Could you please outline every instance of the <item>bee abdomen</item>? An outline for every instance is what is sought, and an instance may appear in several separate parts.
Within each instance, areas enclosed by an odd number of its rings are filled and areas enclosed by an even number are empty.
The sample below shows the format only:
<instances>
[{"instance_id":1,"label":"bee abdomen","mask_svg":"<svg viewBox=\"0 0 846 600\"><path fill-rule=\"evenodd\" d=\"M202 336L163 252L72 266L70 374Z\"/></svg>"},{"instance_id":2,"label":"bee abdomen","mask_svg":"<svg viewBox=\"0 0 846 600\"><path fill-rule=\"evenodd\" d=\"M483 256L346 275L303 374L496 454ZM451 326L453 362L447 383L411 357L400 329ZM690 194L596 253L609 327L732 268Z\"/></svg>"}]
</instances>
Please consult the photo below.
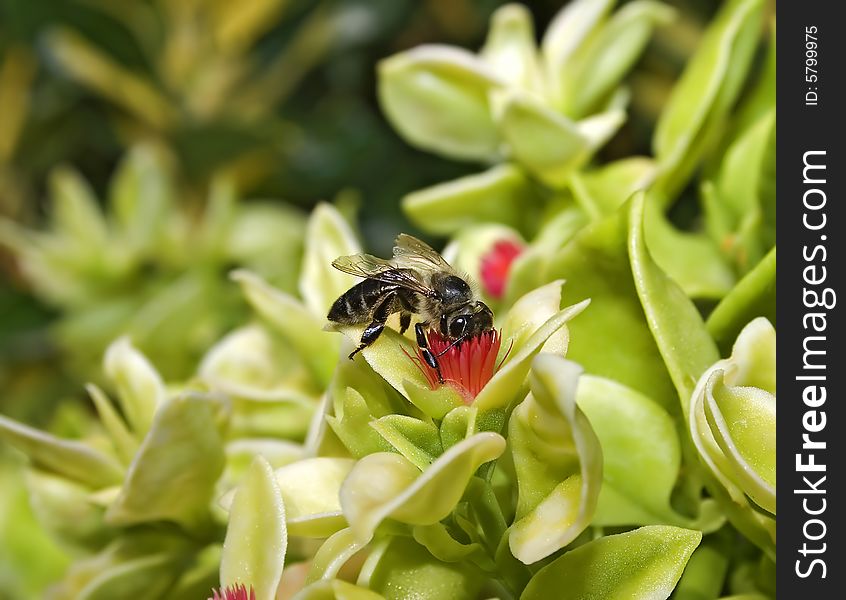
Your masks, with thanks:
<instances>
[{"instance_id":1,"label":"bee abdomen","mask_svg":"<svg viewBox=\"0 0 846 600\"><path fill-rule=\"evenodd\" d=\"M327 316L328 320L338 323L347 324L359 324L369 322L375 308L386 294L396 290L398 286L380 281L367 279L361 282L351 288L337 299L331 307Z\"/></svg>"}]
</instances>

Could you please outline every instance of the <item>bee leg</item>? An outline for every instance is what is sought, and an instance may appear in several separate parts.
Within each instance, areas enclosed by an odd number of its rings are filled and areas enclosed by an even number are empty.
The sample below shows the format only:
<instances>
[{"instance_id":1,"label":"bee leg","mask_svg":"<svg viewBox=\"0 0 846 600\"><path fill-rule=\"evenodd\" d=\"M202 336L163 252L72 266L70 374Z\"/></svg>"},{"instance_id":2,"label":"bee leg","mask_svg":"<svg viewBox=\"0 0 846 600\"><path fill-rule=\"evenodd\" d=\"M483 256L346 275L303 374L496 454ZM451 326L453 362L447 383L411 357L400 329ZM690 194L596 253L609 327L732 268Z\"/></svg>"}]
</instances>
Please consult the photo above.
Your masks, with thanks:
<instances>
[{"instance_id":1,"label":"bee leg","mask_svg":"<svg viewBox=\"0 0 846 600\"><path fill-rule=\"evenodd\" d=\"M403 312L400 316L400 334L404 334L410 325L411 319L411 313Z\"/></svg>"},{"instance_id":2,"label":"bee leg","mask_svg":"<svg viewBox=\"0 0 846 600\"><path fill-rule=\"evenodd\" d=\"M438 377L439 383L443 384L444 382L438 361L435 356L428 347L428 343L425 334L423 323L416 323L415 328L416 340L421 352L423 358L427 364L429 366L436 371Z\"/></svg>"},{"instance_id":3,"label":"bee leg","mask_svg":"<svg viewBox=\"0 0 846 600\"><path fill-rule=\"evenodd\" d=\"M373 343L380 335L384 329L388 316L391 314L395 298L394 294L390 294L384 298L374 311L371 323L365 329L360 339L359 346L347 356L351 361L356 354Z\"/></svg>"}]
</instances>

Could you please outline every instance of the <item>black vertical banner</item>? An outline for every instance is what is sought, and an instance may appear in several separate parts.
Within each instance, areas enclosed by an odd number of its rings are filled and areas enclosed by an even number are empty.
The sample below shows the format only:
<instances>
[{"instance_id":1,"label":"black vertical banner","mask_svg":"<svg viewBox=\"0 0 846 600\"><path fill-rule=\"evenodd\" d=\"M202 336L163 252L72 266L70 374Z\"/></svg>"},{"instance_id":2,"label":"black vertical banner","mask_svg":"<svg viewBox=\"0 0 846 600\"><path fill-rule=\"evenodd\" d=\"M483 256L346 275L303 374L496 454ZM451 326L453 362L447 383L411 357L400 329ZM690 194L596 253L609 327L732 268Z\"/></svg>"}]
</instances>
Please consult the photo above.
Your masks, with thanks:
<instances>
[{"instance_id":1,"label":"black vertical banner","mask_svg":"<svg viewBox=\"0 0 846 600\"><path fill-rule=\"evenodd\" d=\"M808 0L800 2L780 2L777 15L777 229L778 251L777 296L777 398L778 495L777 500L777 590L779 598L842 598L846 569L842 561L844 541L843 513L846 478L843 467L846 450L846 417L843 407L846 366L842 358L844 327L843 308L846 223L842 206L846 198L846 129L844 125L843 62L846 57L846 33L838 16L842 4L828 0Z\"/></svg>"}]
</instances>

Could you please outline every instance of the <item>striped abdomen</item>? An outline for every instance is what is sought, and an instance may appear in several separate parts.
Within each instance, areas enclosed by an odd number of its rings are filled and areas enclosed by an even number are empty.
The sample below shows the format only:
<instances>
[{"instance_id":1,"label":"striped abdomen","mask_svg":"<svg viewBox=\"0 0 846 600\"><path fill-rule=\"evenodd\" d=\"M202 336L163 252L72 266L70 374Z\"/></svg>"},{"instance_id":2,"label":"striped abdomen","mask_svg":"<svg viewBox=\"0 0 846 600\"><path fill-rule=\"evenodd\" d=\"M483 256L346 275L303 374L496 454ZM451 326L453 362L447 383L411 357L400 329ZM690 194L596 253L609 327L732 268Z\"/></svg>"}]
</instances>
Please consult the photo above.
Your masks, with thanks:
<instances>
[{"instance_id":1,"label":"striped abdomen","mask_svg":"<svg viewBox=\"0 0 846 600\"><path fill-rule=\"evenodd\" d=\"M352 287L335 301L329 311L327 318L331 321L344 324L356 324L369 323L376 307L389 295L400 289L397 284L387 283L373 279L367 279Z\"/></svg>"}]
</instances>

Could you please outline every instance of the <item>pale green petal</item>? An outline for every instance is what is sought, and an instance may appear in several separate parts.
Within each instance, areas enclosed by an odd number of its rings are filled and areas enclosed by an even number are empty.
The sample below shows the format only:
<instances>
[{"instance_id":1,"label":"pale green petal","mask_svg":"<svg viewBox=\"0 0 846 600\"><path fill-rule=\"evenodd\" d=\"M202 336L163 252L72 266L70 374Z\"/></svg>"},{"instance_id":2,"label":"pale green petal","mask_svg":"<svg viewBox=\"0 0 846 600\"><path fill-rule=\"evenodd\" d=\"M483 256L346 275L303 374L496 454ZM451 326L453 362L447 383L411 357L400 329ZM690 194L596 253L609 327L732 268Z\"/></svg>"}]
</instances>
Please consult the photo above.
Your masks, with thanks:
<instances>
[{"instance_id":1,"label":"pale green petal","mask_svg":"<svg viewBox=\"0 0 846 600\"><path fill-rule=\"evenodd\" d=\"M362 250L350 226L332 204L320 203L313 211L307 224L305 236L305 251L299 285L299 292L305 304L314 315L321 317L325 316L335 300L360 280L353 276L342 272L331 266L332 261L341 256L357 254Z\"/></svg>"},{"instance_id":2,"label":"pale green petal","mask_svg":"<svg viewBox=\"0 0 846 600\"><path fill-rule=\"evenodd\" d=\"M303 401L310 402L308 375L299 363L299 359L287 345L276 339L264 328L254 324L237 329L229 333L206 354L198 369L199 376L214 390L234 397L257 401L279 401L302 395ZM279 369L280 365L285 365L285 369Z\"/></svg>"},{"instance_id":3,"label":"pale green petal","mask_svg":"<svg viewBox=\"0 0 846 600\"><path fill-rule=\"evenodd\" d=\"M117 459L83 442L74 440L65 440L0 415L0 437L27 455L33 465L44 470L95 488L100 488L121 482L123 475L123 468Z\"/></svg>"},{"instance_id":4,"label":"pale green petal","mask_svg":"<svg viewBox=\"0 0 846 600\"><path fill-rule=\"evenodd\" d=\"M539 60L531 14L526 7L518 4L507 4L494 12L490 20L490 26L486 42L480 52L481 57L497 75L511 85L539 93L543 91Z\"/></svg>"},{"instance_id":5,"label":"pale green petal","mask_svg":"<svg viewBox=\"0 0 846 600\"><path fill-rule=\"evenodd\" d=\"M593 517L602 480L602 450L588 420L576 404L576 389L581 367L555 355L541 354L533 360L530 379L532 392L513 412L509 425L509 437L517 475L518 499L516 520L509 533L509 545L514 556L525 564L531 564L568 545L588 526Z\"/></svg>"},{"instance_id":6,"label":"pale green petal","mask_svg":"<svg viewBox=\"0 0 846 600\"><path fill-rule=\"evenodd\" d=\"M536 573L521 596L521 600L546 600L550 590L556 590L556 598L563 600L590 600L598 598L625 598L629 600L662 600L669 597L681 575L688 560L701 540L701 532L676 527L655 525L643 527L627 533L606 536L568 552Z\"/></svg>"},{"instance_id":7,"label":"pale green petal","mask_svg":"<svg viewBox=\"0 0 846 600\"><path fill-rule=\"evenodd\" d=\"M225 460L222 441L217 429L216 407L210 398L199 394L186 393L170 399L158 411L152 425L127 473L119 496L109 508L106 517L107 523L125 525L171 519L192 529L206 525L215 484L223 469Z\"/></svg>"},{"instance_id":8,"label":"pale green petal","mask_svg":"<svg viewBox=\"0 0 846 600\"><path fill-rule=\"evenodd\" d=\"M237 488L232 504L221 560L220 574L221 586L225 587L240 583L253 587L257 600L273 600L276 596L276 592L282 573L287 548L286 507L271 467L262 457L257 457L248 471L246 477Z\"/></svg>"},{"instance_id":9,"label":"pale green petal","mask_svg":"<svg viewBox=\"0 0 846 600\"><path fill-rule=\"evenodd\" d=\"M232 272L231 277L240 284L247 300L260 316L273 326L298 353L308 367L316 381L323 385L328 384L338 357L338 341L331 332L324 331L325 317L315 315L297 299L273 287L257 275L244 270Z\"/></svg>"},{"instance_id":10,"label":"pale green petal","mask_svg":"<svg viewBox=\"0 0 846 600\"><path fill-rule=\"evenodd\" d=\"M412 463L398 454L386 453L371 454L357 463L341 487L341 504L348 521L359 540L369 540L379 523L389 517L411 524L426 525L438 522L449 514L463 494L468 481L479 466L500 456L505 448L505 440L498 434L487 432L477 434L455 445L438 458L430 467L421 473Z\"/></svg>"},{"instance_id":11,"label":"pale green petal","mask_svg":"<svg viewBox=\"0 0 846 600\"><path fill-rule=\"evenodd\" d=\"M129 430L123 418L117 411L110 400L100 388L93 384L87 384L86 389L97 411L100 421L108 433L116 453L123 463L129 464L137 451L140 442Z\"/></svg>"},{"instance_id":12,"label":"pale green petal","mask_svg":"<svg viewBox=\"0 0 846 600\"><path fill-rule=\"evenodd\" d=\"M424 421L410 416L396 415L387 415L371 422L370 426L374 429L397 451L421 470L428 468L443 451L438 428L431 422Z\"/></svg>"},{"instance_id":13,"label":"pale green petal","mask_svg":"<svg viewBox=\"0 0 846 600\"><path fill-rule=\"evenodd\" d=\"M347 527L336 532L328 537L313 556L306 579L306 583L316 582L314 581L331 579L337 576L341 568L357 553L366 546L357 540L352 529Z\"/></svg>"},{"instance_id":14,"label":"pale green petal","mask_svg":"<svg viewBox=\"0 0 846 600\"><path fill-rule=\"evenodd\" d=\"M455 233L470 225L488 222L497 222L525 232L536 221L540 212L540 200L530 181L519 167L508 163L495 166L486 171L418 190L406 195L402 200L403 210L410 220L424 230L434 234L447 235Z\"/></svg>"},{"instance_id":15,"label":"pale green petal","mask_svg":"<svg viewBox=\"0 0 846 600\"><path fill-rule=\"evenodd\" d=\"M447 46L423 45L384 60L378 66L378 92L381 106L392 125L410 144L452 158L478 160L493 160L499 155L499 136L491 117L488 102L488 92L501 86L502 82L478 57L464 50Z\"/></svg>"},{"instance_id":16,"label":"pale green petal","mask_svg":"<svg viewBox=\"0 0 846 600\"><path fill-rule=\"evenodd\" d=\"M731 357L733 364L730 381L733 385L758 387L772 394L776 394L776 332L771 322L763 317L758 317L748 323L741 331L733 347Z\"/></svg>"},{"instance_id":17,"label":"pale green petal","mask_svg":"<svg viewBox=\"0 0 846 600\"><path fill-rule=\"evenodd\" d=\"M106 352L103 363L103 370L115 387L124 413L134 433L140 438L149 430L158 407L166 400L166 391L161 377L146 357L133 347L129 339L124 337L111 344Z\"/></svg>"},{"instance_id":18,"label":"pale green petal","mask_svg":"<svg viewBox=\"0 0 846 600\"><path fill-rule=\"evenodd\" d=\"M535 98L524 94L512 92L503 100L502 113L498 120L500 130L513 158L547 185L556 188L564 187L574 170L586 162L590 155L591 141L580 129L578 125L563 115L555 112Z\"/></svg>"},{"instance_id":19,"label":"pale green petal","mask_svg":"<svg viewBox=\"0 0 846 600\"><path fill-rule=\"evenodd\" d=\"M302 445L287 440L271 438L241 438L228 442L225 447L226 465L222 480L230 485L241 480L255 457L261 455L275 469L292 463L303 458L305 451Z\"/></svg>"}]
</instances>

